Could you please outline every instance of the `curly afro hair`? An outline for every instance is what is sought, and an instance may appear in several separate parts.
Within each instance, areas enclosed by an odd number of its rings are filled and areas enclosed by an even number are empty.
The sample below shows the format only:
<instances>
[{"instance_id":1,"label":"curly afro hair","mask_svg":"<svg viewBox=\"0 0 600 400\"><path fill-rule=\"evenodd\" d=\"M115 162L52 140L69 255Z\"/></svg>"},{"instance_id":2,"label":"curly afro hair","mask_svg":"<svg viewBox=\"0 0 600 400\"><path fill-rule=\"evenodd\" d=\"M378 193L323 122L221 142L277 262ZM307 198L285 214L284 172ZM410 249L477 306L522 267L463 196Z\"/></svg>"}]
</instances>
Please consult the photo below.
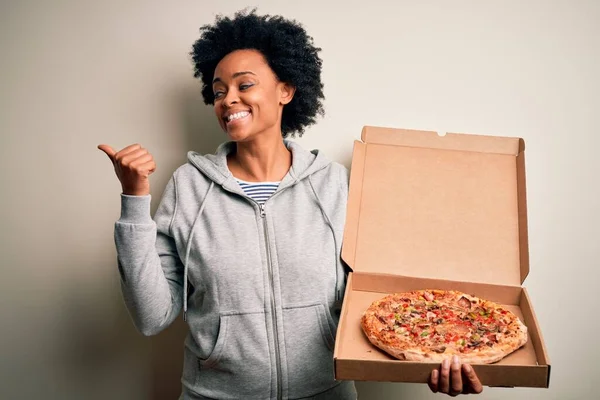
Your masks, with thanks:
<instances>
[{"instance_id":1,"label":"curly afro hair","mask_svg":"<svg viewBox=\"0 0 600 400\"><path fill-rule=\"evenodd\" d=\"M322 50L314 46L312 37L308 36L305 30L298 22L285 19L281 16L257 15L255 10L248 12L238 11L233 18L218 16L214 25L205 25L200 28L201 36L194 44L191 54L195 70L194 77L202 79L202 93L205 104L214 104L214 96L212 88L212 82L217 64L228 54L236 50L251 49L259 51L265 58L268 64L280 81L293 85L297 89L291 102L284 106L281 127L283 137L297 133L302 136L304 128L315 123L317 115L325 115L322 101L324 97L321 79L322 61L317 53Z\"/></svg>"}]
</instances>

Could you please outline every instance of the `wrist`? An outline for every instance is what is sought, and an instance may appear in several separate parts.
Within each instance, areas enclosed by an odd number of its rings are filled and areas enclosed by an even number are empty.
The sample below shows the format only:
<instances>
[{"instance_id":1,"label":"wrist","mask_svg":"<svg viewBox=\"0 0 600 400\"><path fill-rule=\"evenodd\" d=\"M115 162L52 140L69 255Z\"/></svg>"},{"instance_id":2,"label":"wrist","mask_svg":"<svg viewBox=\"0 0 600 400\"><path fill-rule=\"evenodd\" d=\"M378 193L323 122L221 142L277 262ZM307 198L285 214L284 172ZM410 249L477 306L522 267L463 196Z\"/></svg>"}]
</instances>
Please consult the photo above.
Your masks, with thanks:
<instances>
[{"instance_id":1,"label":"wrist","mask_svg":"<svg viewBox=\"0 0 600 400\"><path fill-rule=\"evenodd\" d=\"M134 188L122 187L122 193L123 195L132 196L145 196L150 195L150 191L149 188Z\"/></svg>"}]
</instances>

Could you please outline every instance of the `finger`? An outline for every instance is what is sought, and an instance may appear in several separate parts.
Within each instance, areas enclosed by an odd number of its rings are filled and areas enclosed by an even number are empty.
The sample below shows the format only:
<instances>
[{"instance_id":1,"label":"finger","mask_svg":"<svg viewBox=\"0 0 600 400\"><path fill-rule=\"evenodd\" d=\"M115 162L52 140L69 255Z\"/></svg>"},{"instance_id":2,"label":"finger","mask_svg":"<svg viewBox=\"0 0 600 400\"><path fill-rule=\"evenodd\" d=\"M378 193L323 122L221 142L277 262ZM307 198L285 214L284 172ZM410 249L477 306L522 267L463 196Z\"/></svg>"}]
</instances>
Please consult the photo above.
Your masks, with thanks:
<instances>
[{"instance_id":1,"label":"finger","mask_svg":"<svg viewBox=\"0 0 600 400\"><path fill-rule=\"evenodd\" d=\"M141 149L134 150L124 155L118 154L116 158L119 163L126 166L131 164L139 159L145 155L149 154L147 150L143 148L139 148Z\"/></svg>"},{"instance_id":2,"label":"finger","mask_svg":"<svg viewBox=\"0 0 600 400\"><path fill-rule=\"evenodd\" d=\"M142 146L138 144L133 144L124 148L117 152L116 159L121 159L133 151L135 151L141 148L142 148Z\"/></svg>"},{"instance_id":3,"label":"finger","mask_svg":"<svg viewBox=\"0 0 600 400\"><path fill-rule=\"evenodd\" d=\"M136 166L135 169L140 176L148 176L154 172L156 168L154 161L152 161L139 165Z\"/></svg>"},{"instance_id":4,"label":"finger","mask_svg":"<svg viewBox=\"0 0 600 400\"><path fill-rule=\"evenodd\" d=\"M143 154L136 158L131 161L129 165L132 168L134 168L150 162L153 161L153 156L149 153L145 152L147 153Z\"/></svg>"},{"instance_id":5,"label":"finger","mask_svg":"<svg viewBox=\"0 0 600 400\"><path fill-rule=\"evenodd\" d=\"M437 393L439 388L439 371L435 368L431 373L428 383L430 389L433 393Z\"/></svg>"},{"instance_id":6,"label":"finger","mask_svg":"<svg viewBox=\"0 0 600 400\"><path fill-rule=\"evenodd\" d=\"M483 390L483 386L480 381L478 377L472 367L468 364L464 364L463 369L469 388L469 393L480 394Z\"/></svg>"},{"instance_id":7,"label":"finger","mask_svg":"<svg viewBox=\"0 0 600 400\"><path fill-rule=\"evenodd\" d=\"M113 163L117 152L110 146L105 144L100 144L102 145L98 145L97 148L105 153L109 158Z\"/></svg>"},{"instance_id":8,"label":"finger","mask_svg":"<svg viewBox=\"0 0 600 400\"><path fill-rule=\"evenodd\" d=\"M439 391L443 393L449 393L450 387L449 379L451 378L449 377L450 371L450 363L448 359L444 359L442 363L440 374L439 387Z\"/></svg>"},{"instance_id":9,"label":"finger","mask_svg":"<svg viewBox=\"0 0 600 400\"><path fill-rule=\"evenodd\" d=\"M449 393L451 396L455 396L461 393L463 389L462 377L461 372L461 365L458 356L454 355L452 359L450 370L451 389Z\"/></svg>"}]
</instances>

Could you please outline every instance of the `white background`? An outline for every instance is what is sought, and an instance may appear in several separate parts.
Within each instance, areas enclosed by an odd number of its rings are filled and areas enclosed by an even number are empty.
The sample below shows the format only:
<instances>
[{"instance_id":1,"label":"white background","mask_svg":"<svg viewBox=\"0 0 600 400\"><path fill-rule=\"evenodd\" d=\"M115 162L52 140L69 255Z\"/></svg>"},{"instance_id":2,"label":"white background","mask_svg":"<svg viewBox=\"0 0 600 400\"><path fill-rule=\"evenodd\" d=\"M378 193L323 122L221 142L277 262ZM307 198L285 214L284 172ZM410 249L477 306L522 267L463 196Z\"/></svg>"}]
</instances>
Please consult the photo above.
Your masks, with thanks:
<instances>
[{"instance_id":1,"label":"white background","mask_svg":"<svg viewBox=\"0 0 600 400\"><path fill-rule=\"evenodd\" d=\"M199 84L193 77L188 53L201 25L212 22L216 13L229 14L249 4L241 1L4 1L0 7L0 218L1 312L0 399L165 399L177 397L185 328L181 319L158 337L144 338L134 330L121 300L113 239L113 222L118 218L120 188L107 157L95 148L103 141L119 148L138 141L154 154L159 168L151 180L154 208L172 171L185 161L186 150L212 152L223 139L210 108L202 104ZM597 287L599 282L598 147L597 125L600 108L600 1L319 1L256 1L260 12L281 14L301 21L323 50L326 116L299 141L307 148L320 148L330 157L349 166L353 142L365 124L416 129L523 137L526 145L531 272L526 282L545 338L552 363L551 389L486 389L479 399L593 399L599 368ZM442 397L429 393L425 385L358 383L361 399L425 399Z\"/></svg>"}]
</instances>

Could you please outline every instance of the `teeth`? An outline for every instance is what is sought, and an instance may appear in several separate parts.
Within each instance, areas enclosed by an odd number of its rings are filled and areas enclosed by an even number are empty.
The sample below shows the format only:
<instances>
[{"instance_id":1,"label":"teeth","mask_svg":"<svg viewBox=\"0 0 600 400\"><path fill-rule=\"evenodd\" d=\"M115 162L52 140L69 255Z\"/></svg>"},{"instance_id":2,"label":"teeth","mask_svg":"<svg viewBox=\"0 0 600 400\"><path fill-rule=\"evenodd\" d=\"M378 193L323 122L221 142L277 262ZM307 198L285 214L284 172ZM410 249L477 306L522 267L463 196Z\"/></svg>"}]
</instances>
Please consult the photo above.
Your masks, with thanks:
<instances>
[{"instance_id":1,"label":"teeth","mask_svg":"<svg viewBox=\"0 0 600 400\"><path fill-rule=\"evenodd\" d=\"M249 116L249 112L245 111L244 111L229 115L227 119L228 121L228 122L233 120L235 119L239 119L247 116L248 114Z\"/></svg>"}]
</instances>

